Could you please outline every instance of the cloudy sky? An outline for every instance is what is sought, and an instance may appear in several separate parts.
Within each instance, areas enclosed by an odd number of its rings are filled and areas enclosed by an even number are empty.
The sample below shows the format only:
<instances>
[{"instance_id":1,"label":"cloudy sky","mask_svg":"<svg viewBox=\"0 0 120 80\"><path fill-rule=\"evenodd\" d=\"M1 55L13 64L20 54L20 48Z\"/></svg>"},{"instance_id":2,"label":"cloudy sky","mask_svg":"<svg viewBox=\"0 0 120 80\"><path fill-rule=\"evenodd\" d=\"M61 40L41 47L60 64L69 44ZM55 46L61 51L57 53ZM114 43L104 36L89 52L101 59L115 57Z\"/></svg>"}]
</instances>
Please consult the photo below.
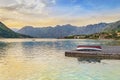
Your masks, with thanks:
<instances>
[{"instance_id":1,"label":"cloudy sky","mask_svg":"<svg viewBox=\"0 0 120 80\"><path fill-rule=\"evenodd\" d=\"M0 0L0 21L4 22L5 24L11 28L21 28L21 27L29 25L37 27L53 26L57 25L70 24L80 26L88 25L89 24L93 24L101 22L113 22L119 20L120 20L120 0Z\"/></svg>"}]
</instances>

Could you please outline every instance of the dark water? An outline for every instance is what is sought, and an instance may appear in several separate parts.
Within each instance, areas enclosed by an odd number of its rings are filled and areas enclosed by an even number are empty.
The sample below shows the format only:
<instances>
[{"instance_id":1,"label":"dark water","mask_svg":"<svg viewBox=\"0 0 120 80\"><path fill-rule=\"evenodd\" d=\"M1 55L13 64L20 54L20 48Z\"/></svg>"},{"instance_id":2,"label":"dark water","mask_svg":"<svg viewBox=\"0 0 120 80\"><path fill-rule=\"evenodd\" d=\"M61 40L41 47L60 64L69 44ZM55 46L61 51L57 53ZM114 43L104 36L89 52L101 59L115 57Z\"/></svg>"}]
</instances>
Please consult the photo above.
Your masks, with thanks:
<instances>
[{"instance_id":1,"label":"dark water","mask_svg":"<svg viewBox=\"0 0 120 80\"><path fill-rule=\"evenodd\" d=\"M93 62L89 63L88 61L82 61L78 58L70 57L65 57L64 52L67 50L71 50L75 49L77 45L81 44L82 45L86 44L89 45L103 45L101 46L114 45L118 46L120 45L120 41L108 40L73 40L47 39L1 39L0 42L0 80L120 80L120 61L118 60L103 60L99 63L100 62Z\"/></svg>"}]
</instances>

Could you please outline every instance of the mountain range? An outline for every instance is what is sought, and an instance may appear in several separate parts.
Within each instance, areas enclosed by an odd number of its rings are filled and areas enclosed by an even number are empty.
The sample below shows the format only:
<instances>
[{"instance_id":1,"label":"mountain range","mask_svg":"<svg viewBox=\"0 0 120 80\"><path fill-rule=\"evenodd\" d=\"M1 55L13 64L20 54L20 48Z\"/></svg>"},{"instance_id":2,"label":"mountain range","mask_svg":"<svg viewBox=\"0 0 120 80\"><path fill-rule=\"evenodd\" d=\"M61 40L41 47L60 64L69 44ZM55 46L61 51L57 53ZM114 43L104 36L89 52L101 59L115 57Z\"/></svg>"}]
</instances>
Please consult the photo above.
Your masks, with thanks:
<instances>
[{"instance_id":1,"label":"mountain range","mask_svg":"<svg viewBox=\"0 0 120 80\"><path fill-rule=\"evenodd\" d=\"M108 25L106 27L103 31L104 32L116 32L114 31L120 32L120 21L116 21L116 22L111 23Z\"/></svg>"},{"instance_id":2,"label":"mountain range","mask_svg":"<svg viewBox=\"0 0 120 80\"><path fill-rule=\"evenodd\" d=\"M100 24L96 24L84 26L80 27L71 25L70 24L64 25L58 25L54 27L47 27L39 28L41 27L36 28L32 26L26 26L19 30L17 32L21 34L29 35L33 37L44 38L62 38L66 36L72 35L87 34L91 34L100 32L105 28L107 28L105 27L109 24L105 23L98 23Z\"/></svg>"},{"instance_id":3,"label":"mountain range","mask_svg":"<svg viewBox=\"0 0 120 80\"><path fill-rule=\"evenodd\" d=\"M0 38L30 38L30 36L23 35L15 32L10 29L5 25L1 22L0 23Z\"/></svg>"},{"instance_id":4,"label":"mountain range","mask_svg":"<svg viewBox=\"0 0 120 80\"><path fill-rule=\"evenodd\" d=\"M109 23L101 32L93 33L95 34L81 35L82 34L77 35L73 35L64 37L66 39L116 39L116 40L120 39L120 21L115 21L117 22Z\"/></svg>"},{"instance_id":5,"label":"mountain range","mask_svg":"<svg viewBox=\"0 0 120 80\"><path fill-rule=\"evenodd\" d=\"M34 37L37 38L62 38L66 36L75 35L88 35L96 33L107 32L107 33L114 32L120 32L120 21L115 21L117 22L109 23L101 23L90 25L78 27L79 26L74 26L69 24L65 25L58 25L54 27L38 27L36 28L32 26L26 26L19 30L15 28L11 30L12 29L10 29L5 25L1 22L0 23L0 38L31 38L30 36ZM29 36L27 36L28 34Z\"/></svg>"}]
</instances>

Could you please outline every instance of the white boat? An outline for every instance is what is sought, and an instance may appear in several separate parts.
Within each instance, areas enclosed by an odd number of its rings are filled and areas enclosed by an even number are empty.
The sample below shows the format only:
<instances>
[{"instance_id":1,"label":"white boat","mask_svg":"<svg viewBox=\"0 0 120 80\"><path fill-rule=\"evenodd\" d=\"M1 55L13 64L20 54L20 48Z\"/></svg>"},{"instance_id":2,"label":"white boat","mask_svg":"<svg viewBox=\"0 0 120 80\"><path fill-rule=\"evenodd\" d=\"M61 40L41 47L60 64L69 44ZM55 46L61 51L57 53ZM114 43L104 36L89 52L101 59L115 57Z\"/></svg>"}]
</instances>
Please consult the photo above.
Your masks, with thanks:
<instances>
[{"instance_id":1,"label":"white boat","mask_svg":"<svg viewBox=\"0 0 120 80\"><path fill-rule=\"evenodd\" d=\"M76 50L79 51L102 51L102 50L101 46L97 46L91 45L92 46L86 45L80 45L78 46L77 46Z\"/></svg>"}]
</instances>

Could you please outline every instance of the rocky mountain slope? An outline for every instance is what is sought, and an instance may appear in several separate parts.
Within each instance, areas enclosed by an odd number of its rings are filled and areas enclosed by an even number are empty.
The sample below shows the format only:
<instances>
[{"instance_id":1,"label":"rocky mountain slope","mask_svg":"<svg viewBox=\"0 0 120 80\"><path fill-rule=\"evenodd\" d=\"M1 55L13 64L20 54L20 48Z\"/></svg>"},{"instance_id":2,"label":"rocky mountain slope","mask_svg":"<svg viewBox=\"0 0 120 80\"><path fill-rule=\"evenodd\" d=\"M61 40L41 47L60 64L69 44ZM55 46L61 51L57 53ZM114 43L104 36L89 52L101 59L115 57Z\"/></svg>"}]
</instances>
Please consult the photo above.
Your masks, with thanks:
<instances>
[{"instance_id":1,"label":"rocky mountain slope","mask_svg":"<svg viewBox=\"0 0 120 80\"><path fill-rule=\"evenodd\" d=\"M19 33L32 36L34 37L43 38L60 38L71 35L87 34L91 34L95 33L100 32L107 26L107 23L98 23L100 24L89 25L80 27L76 26L73 26L69 24L65 25L58 25L54 27L44 27L42 28L38 27L40 28L35 28L31 26L28 26L24 27L17 32Z\"/></svg>"}]
</instances>

